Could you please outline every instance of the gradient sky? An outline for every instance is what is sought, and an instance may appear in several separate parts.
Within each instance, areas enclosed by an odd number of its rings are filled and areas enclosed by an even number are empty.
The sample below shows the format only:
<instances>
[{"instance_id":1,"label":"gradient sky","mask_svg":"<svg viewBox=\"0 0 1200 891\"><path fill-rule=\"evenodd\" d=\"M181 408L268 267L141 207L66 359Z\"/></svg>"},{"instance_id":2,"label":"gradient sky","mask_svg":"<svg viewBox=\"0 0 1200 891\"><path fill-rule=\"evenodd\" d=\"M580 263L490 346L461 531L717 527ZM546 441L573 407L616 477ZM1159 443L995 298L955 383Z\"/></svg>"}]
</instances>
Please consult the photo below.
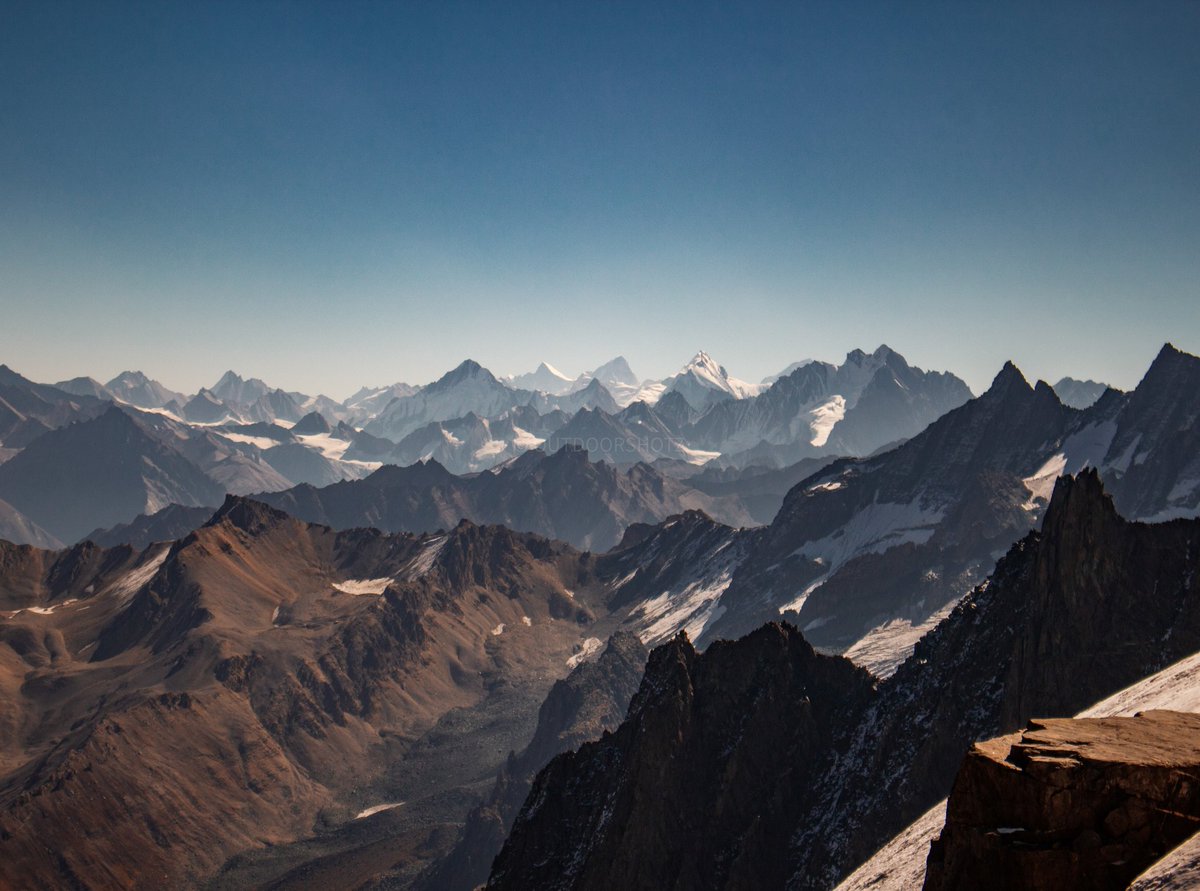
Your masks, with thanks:
<instances>
[{"instance_id":1,"label":"gradient sky","mask_svg":"<svg viewBox=\"0 0 1200 891\"><path fill-rule=\"evenodd\" d=\"M954 370L978 392L1010 357L1032 378L1095 377L1129 388L1165 341L1200 352L1200 3L480 3L55 3L7 2L0 25L0 360L40 381L140 368L178 390L212 384L228 366L283 387L343 397L362 384L428 381L469 355L501 374L526 370L542 358L573 374L622 352L641 376L665 376L703 347L738 376L754 381L802 357L833 359L886 342L922 367Z\"/></svg>"}]
</instances>

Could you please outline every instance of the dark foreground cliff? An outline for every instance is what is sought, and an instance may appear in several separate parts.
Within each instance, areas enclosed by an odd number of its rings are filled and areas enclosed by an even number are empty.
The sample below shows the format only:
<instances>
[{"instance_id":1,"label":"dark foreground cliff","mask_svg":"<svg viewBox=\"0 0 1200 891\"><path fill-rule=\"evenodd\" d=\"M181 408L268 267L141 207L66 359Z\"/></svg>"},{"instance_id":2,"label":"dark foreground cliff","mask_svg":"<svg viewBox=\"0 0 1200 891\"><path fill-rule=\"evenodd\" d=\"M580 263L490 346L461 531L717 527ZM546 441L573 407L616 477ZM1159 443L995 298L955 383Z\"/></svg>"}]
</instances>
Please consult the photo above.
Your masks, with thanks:
<instances>
[{"instance_id":1,"label":"dark foreground cliff","mask_svg":"<svg viewBox=\"0 0 1200 891\"><path fill-rule=\"evenodd\" d=\"M1094 472L1059 480L1041 531L1025 537L999 562L991 579L964 599L891 679L880 683L842 658L816 655L795 628L773 623L734 643L717 642L701 655L681 636L654 651L627 720L617 732L556 759L539 776L496 863L488 887L561 889L828 888L949 791L955 771L973 742L1017 729L1033 716L1066 716L1200 648L1200 604L1195 591L1200 549L1200 521L1183 520L1157 525L1130 523L1118 516Z\"/></svg>"},{"instance_id":2,"label":"dark foreground cliff","mask_svg":"<svg viewBox=\"0 0 1200 891\"><path fill-rule=\"evenodd\" d=\"M924 891L970 888L980 891L1045 891L1064 888L1123 890L1139 874L1197 831L1200 821L1200 715L1153 710L1131 718L1062 719L1031 722L1026 730L977 744L965 758L949 798L946 825L930 851Z\"/></svg>"}]
</instances>

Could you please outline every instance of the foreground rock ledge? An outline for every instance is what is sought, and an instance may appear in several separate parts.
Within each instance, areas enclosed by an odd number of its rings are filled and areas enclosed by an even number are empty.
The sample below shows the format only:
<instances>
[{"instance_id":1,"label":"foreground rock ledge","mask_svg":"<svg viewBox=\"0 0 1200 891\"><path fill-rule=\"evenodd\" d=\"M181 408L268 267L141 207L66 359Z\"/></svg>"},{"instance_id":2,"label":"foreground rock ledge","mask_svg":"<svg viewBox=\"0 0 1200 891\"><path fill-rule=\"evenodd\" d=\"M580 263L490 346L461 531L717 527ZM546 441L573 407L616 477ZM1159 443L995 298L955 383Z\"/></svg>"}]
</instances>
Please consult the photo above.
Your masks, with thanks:
<instances>
[{"instance_id":1,"label":"foreground rock ledge","mask_svg":"<svg viewBox=\"0 0 1200 891\"><path fill-rule=\"evenodd\" d=\"M1032 721L1026 730L975 745L965 758L949 799L945 829L931 845L924 888L928 891L947 889L1124 889L1140 873L1200 829L1200 715L1153 710L1131 718L1059 719Z\"/></svg>"}]
</instances>

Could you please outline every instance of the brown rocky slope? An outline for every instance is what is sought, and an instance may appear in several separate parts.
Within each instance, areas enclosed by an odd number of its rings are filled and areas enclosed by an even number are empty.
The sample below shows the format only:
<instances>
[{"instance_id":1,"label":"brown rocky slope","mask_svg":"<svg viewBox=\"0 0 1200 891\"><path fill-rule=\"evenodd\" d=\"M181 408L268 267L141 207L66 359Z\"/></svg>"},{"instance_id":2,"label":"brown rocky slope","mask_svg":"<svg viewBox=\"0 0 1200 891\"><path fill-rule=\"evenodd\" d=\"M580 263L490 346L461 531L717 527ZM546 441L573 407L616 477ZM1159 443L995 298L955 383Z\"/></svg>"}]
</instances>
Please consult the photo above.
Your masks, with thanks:
<instances>
[{"instance_id":1,"label":"brown rocky slope","mask_svg":"<svg viewBox=\"0 0 1200 891\"><path fill-rule=\"evenodd\" d=\"M0 543L0 845L0 888L160 888L193 885L239 851L292 841L375 803L376 784L443 715L479 708L516 686L532 690L540 700L587 633L602 633L605 589L593 576L591 563L567 546L500 528L463 524L442 535L416 537L309 525L255 502L231 497L207 525L176 543L106 550L87 543L58 553ZM480 748L498 753L472 769L492 775L525 723Z\"/></svg>"}]
</instances>

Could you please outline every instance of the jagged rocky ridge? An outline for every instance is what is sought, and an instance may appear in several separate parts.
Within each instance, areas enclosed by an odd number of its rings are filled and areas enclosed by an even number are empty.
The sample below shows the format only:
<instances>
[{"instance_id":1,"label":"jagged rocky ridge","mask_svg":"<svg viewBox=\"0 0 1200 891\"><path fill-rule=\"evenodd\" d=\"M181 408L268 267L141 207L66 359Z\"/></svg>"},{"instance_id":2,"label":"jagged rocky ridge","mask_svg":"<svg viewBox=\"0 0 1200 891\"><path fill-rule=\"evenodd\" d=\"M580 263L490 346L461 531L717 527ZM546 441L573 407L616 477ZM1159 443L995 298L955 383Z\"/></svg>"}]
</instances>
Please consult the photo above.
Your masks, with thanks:
<instances>
[{"instance_id":1,"label":"jagged rocky ridge","mask_svg":"<svg viewBox=\"0 0 1200 891\"><path fill-rule=\"evenodd\" d=\"M818 655L790 625L769 625L736 642L715 642L700 656L682 636L655 650L627 719L614 734L554 760L539 777L494 868L488 888L828 888L948 792L955 768L972 742L1020 727L1033 716L1068 715L1200 648L1200 606L1194 585L1200 554L1200 520L1151 525L1128 522L1117 515L1094 470L1058 481L1041 532L1029 533L999 562L990 580L966 597L891 678L880 683L842 658Z\"/></svg>"}]
</instances>

